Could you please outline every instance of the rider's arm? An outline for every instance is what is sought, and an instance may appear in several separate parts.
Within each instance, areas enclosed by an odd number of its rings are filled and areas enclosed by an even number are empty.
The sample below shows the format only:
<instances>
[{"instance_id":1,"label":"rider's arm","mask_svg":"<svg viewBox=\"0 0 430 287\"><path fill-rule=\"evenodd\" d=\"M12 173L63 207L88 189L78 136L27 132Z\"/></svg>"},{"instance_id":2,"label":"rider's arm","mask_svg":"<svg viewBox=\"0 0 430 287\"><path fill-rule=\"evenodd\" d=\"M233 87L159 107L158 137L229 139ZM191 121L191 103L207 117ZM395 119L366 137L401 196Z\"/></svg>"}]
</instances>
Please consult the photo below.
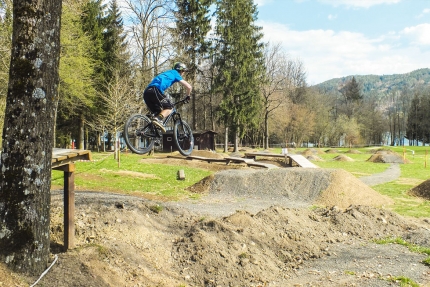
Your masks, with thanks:
<instances>
[{"instance_id":1,"label":"rider's arm","mask_svg":"<svg viewBox=\"0 0 430 287\"><path fill-rule=\"evenodd\" d=\"M186 92L187 96L190 96L191 95L192 87L189 83L184 80L182 80L178 82L180 83L186 88L187 92L187 94Z\"/></svg>"}]
</instances>

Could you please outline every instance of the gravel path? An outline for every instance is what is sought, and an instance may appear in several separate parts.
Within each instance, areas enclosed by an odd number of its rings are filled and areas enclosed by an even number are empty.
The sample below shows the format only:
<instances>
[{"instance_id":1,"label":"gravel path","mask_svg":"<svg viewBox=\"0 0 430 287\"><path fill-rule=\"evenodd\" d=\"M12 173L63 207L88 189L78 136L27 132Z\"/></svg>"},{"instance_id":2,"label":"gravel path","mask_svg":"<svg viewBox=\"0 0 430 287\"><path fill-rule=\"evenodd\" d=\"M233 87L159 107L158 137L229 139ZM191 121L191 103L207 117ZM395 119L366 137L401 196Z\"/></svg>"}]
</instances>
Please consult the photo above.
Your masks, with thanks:
<instances>
[{"instance_id":1,"label":"gravel path","mask_svg":"<svg viewBox=\"0 0 430 287\"><path fill-rule=\"evenodd\" d=\"M302 267L292 276L288 282L293 286L357 286L378 287L399 286L398 283L394 283L396 277L402 276L420 282L424 286L429 286L430 272L429 268L421 263L427 256L409 251L406 247L395 244L384 245L365 242L356 242L351 244L339 243L331 247L331 256L324 257L324 260L312 260L306 261Z\"/></svg>"},{"instance_id":2,"label":"gravel path","mask_svg":"<svg viewBox=\"0 0 430 287\"><path fill-rule=\"evenodd\" d=\"M401 173L400 166L396 163L392 163L389 168L383 172L378 174L374 174L369 176L366 176L359 178L361 181L369 186L372 186L389 182L393 181L400 177Z\"/></svg>"}]
</instances>

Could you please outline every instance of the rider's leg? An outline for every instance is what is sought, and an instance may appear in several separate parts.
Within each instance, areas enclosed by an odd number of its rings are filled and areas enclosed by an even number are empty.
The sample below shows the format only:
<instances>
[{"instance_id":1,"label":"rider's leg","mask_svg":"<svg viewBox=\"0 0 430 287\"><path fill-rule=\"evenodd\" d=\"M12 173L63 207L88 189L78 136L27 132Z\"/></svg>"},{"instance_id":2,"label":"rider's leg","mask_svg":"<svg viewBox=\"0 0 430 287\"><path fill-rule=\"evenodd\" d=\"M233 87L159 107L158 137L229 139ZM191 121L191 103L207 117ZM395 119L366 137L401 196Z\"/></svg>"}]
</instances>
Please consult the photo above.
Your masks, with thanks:
<instances>
[{"instance_id":1,"label":"rider's leg","mask_svg":"<svg viewBox=\"0 0 430 287\"><path fill-rule=\"evenodd\" d=\"M161 111L160 114L160 116L161 114L163 118L161 119L167 118L165 117L169 116L172 111L172 109L165 109Z\"/></svg>"}]
</instances>

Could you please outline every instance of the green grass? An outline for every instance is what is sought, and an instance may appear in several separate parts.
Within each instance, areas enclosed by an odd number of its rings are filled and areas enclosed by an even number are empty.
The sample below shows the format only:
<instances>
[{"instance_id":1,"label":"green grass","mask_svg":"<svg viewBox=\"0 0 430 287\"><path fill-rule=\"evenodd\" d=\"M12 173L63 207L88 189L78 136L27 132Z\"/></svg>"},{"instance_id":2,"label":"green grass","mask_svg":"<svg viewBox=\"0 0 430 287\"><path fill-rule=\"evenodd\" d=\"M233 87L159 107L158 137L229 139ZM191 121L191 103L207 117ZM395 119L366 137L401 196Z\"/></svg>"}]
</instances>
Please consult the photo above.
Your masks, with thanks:
<instances>
[{"instance_id":1,"label":"green grass","mask_svg":"<svg viewBox=\"0 0 430 287\"><path fill-rule=\"evenodd\" d=\"M396 282L394 283L399 283L401 287L420 287L420 285L411 279L403 276L394 276L396 277L391 277L386 281Z\"/></svg>"},{"instance_id":2,"label":"green grass","mask_svg":"<svg viewBox=\"0 0 430 287\"><path fill-rule=\"evenodd\" d=\"M137 195L148 194L165 197L172 200L184 197L192 197L196 195L184 190L212 173L206 170L181 166L162 164L145 163L142 159L148 157L129 153L121 155L119 167L112 153L92 153L93 158L93 162L76 162L75 183L76 190L86 190L116 192ZM54 188L63 186L63 172L53 170L52 176L52 184ZM177 175L179 170L184 170L186 176L185 180L178 180Z\"/></svg>"}]
</instances>

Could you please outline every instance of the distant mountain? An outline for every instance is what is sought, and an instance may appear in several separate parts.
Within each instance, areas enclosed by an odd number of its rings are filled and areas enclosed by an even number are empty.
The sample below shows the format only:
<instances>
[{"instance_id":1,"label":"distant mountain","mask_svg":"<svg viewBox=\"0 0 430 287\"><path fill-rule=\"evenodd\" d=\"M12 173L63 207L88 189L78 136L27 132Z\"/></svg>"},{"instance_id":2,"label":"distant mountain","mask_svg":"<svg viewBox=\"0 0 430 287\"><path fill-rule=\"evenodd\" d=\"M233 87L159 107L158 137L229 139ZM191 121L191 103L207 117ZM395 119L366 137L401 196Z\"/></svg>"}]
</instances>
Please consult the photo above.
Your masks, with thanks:
<instances>
[{"instance_id":1,"label":"distant mountain","mask_svg":"<svg viewBox=\"0 0 430 287\"><path fill-rule=\"evenodd\" d=\"M316 85L314 86L328 92L333 92L338 90L338 87L342 86L345 82L355 77L356 81L362 86L362 91L364 95L369 94L385 94L388 92L395 90L401 90L404 88L413 88L419 86L430 86L430 68L423 68L404 74L382 75L383 76L375 75L361 75L347 76L345 77L332 79Z\"/></svg>"}]
</instances>

